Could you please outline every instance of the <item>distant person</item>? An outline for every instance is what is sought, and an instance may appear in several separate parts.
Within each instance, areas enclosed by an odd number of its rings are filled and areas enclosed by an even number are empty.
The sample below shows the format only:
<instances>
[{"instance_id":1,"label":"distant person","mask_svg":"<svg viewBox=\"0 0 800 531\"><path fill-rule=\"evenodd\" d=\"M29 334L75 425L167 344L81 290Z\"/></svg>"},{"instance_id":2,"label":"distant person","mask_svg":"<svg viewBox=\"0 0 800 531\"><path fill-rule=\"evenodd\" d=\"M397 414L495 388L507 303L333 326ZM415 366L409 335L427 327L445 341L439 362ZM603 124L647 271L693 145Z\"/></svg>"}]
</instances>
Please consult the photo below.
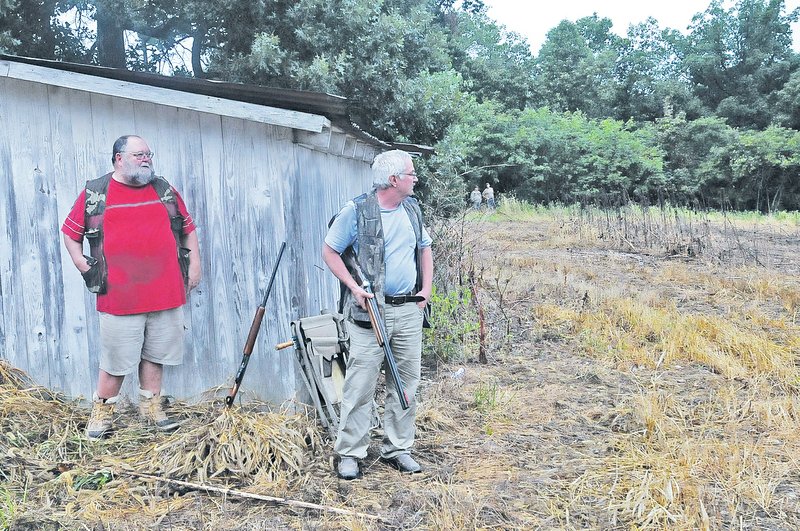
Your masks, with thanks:
<instances>
[{"instance_id":1,"label":"distant person","mask_svg":"<svg viewBox=\"0 0 800 531\"><path fill-rule=\"evenodd\" d=\"M486 200L488 210L495 210L495 204L494 191L490 184L486 182L486 186L482 194L484 200Z\"/></svg>"},{"instance_id":2,"label":"distant person","mask_svg":"<svg viewBox=\"0 0 800 531\"><path fill-rule=\"evenodd\" d=\"M474 189L470 195L470 200L472 204L473 209L480 210L482 201L482 196L478 186L476 185Z\"/></svg>"},{"instance_id":3,"label":"distant person","mask_svg":"<svg viewBox=\"0 0 800 531\"><path fill-rule=\"evenodd\" d=\"M350 337L350 351L344 384L339 429L333 449L339 457L337 473L341 479L352 480L360 476L359 460L366 458L370 440L373 399L385 355L371 327L365 300L374 296L384 319L390 345L409 399L409 408L403 411L395 388L387 383L383 419L384 434L380 452L382 461L405 473L418 473L422 468L410 454L415 440L416 391L420 381L423 313L432 291L433 262L430 236L424 227L420 207L412 196L417 179L412 159L408 153L397 149L379 154L373 162L373 190L346 203L329 228L322 251L324 261L333 274L348 288L344 293L344 312ZM373 288L374 295L367 292L351 275L357 265Z\"/></svg>"},{"instance_id":4,"label":"distant person","mask_svg":"<svg viewBox=\"0 0 800 531\"><path fill-rule=\"evenodd\" d=\"M125 376L139 369L139 414L162 431L174 430L179 424L166 416L161 405L161 392L163 365L179 365L183 360L184 306L189 291L197 286L201 278L199 247L195 226L180 195L168 182L154 173L153 154L143 138L128 134L114 141L112 157L114 171L88 182L62 225L65 246L76 268L80 271L89 290L97 294L96 306L99 312L100 344L99 374L86 434L91 439L103 438L111 431L113 411ZM90 257L83 254L84 236L89 241Z\"/></svg>"}]
</instances>

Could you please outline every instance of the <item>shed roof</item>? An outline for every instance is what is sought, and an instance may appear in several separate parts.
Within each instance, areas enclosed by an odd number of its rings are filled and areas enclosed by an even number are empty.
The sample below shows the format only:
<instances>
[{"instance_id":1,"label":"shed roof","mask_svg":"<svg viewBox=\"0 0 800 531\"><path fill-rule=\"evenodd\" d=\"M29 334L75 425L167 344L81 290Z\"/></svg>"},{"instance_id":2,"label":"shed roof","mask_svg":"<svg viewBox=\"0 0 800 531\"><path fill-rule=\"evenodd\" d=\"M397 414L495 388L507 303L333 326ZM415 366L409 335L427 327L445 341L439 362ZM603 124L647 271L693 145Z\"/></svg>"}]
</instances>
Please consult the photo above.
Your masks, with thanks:
<instances>
[{"instance_id":1,"label":"shed roof","mask_svg":"<svg viewBox=\"0 0 800 531\"><path fill-rule=\"evenodd\" d=\"M364 142L382 149L397 148L416 154L433 153L432 147L407 143L397 144L383 141L366 132L351 121L348 99L344 97L324 93L268 87L185 77L169 76L146 72L138 72L115 68L0 54L0 60L4 60L114 80L167 89L188 93L316 115L323 116L338 128Z\"/></svg>"}]
</instances>

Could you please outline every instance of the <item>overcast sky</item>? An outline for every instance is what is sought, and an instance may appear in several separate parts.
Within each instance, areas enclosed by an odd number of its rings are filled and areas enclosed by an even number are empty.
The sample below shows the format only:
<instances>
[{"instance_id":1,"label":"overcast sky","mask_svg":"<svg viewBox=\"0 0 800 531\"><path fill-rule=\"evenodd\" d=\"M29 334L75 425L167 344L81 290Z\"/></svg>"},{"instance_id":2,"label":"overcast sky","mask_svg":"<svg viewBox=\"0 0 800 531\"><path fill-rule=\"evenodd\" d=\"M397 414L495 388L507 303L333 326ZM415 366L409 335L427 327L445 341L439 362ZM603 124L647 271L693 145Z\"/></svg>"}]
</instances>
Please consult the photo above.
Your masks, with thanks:
<instances>
[{"instance_id":1,"label":"overcast sky","mask_svg":"<svg viewBox=\"0 0 800 531\"><path fill-rule=\"evenodd\" d=\"M547 32L565 19L573 21L596 12L599 17L612 19L613 24L612 31L622 36L626 35L629 25L642 22L651 16L657 20L661 28L670 28L685 32L694 14L705 11L711 0L546 0L542 1L522 0L484 0L485 5L489 7L488 15L508 29L524 36L531 45L533 53L537 54ZM795 23L793 27L794 49L800 53L800 23ZM788 12L800 5L800 0L786 0L785 5ZM734 2L728 1L725 5L730 6Z\"/></svg>"}]
</instances>

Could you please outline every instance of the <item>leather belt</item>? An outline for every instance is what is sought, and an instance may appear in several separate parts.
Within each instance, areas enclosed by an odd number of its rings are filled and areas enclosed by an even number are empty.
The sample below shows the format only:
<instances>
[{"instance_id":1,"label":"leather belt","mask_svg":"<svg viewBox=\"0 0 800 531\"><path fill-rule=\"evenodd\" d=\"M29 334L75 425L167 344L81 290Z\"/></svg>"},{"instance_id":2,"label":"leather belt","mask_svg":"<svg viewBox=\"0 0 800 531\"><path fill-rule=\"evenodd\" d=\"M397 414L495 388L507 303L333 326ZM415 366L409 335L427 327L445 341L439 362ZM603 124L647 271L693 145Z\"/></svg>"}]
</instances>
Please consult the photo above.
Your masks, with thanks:
<instances>
[{"instance_id":1,"label":"leather belt","mask_svg":"<svg viewBox=\"0 0 800 531\"><path fill-rule=\"evenodd\" d=\"M391 296L385 295L385 303L396 306L412 302L417 303L425 300L425 298L421 296L415 295L411 295Z\"/></svg>"}]
</instances>

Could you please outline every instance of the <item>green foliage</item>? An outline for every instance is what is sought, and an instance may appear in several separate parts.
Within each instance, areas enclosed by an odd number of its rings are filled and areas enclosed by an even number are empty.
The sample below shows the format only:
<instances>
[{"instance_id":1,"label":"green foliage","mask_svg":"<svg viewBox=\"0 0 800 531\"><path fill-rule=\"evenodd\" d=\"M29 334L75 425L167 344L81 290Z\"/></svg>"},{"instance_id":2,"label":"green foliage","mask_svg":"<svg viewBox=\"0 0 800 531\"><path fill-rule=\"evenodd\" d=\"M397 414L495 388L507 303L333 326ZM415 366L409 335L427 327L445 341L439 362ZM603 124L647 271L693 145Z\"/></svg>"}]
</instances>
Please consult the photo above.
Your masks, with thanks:
<instances>
[{"instance_id":1,"label":"green foliage","mask_svg":"<svg viewBox=\"0 0 800 531\"><path fill-rule=\"evenodd\" d=\"M734 127L752 127L763 128L770 124L770 95L781 89L797 66L791 47L791 23L796 21L800 15L800 7L785 15L785 0L739 0L735 6L726 10L720 0L713 0L702 16L696 16L691 27L684 58L698 96L709 109L725 119Z\"/></svg>"},{"instance_id":2,"label":"green foliage","mask_svg":"<svg viewBox=\"0 0 800 531\"><path fill-rule=\"evenodd\" d=\"M463 176L466 186L488 182L496 185L499 192L512 191L520 199L540 202L589 200L601 194L617 194L629 197L654 196L663 183L663 158L654 135L650 129L635 129L633 125L614 120L592 120L579 113L554 113L545 108L535 110L507 111L493 104L477 104L451 129L439 145L434 164L448 168L451 173Z\"/></svg>"},{"instance_id":3,"label":"green foliage","mask_svg":"<svg viewBox=\"0 0 800 531\"><path fill-rule=\"evenodd\" d=\"M775 96L776 102L775 106L777 111L776 121L779 125L797 130L800 129L800 70L796 70L791 76L781 90L777 92Z\"/></svg>"},{"instance_id":4,"label":"green foliage","mask_svg":"<svg viewBox=\"0 0 800 531\"><path fill-rule=\"evenodd\" d=\"M114 478L110 470L100 470L93 473L81 476L76 476L73 481L73 489L78 490L86 489L93 490L99 490Z\"/></svg>"},{"instance_id":5,"label":"green foliage","mask_svg":"<svg viewBox=\"0 0 800 531\"><path fill-rule=\"evenodd\" d=\"M425 339L424 343L426 354L435 356L442 361L451 361L465 359L465 349L470 348L477 343L476 333L479 327L477 315L471 304L472 297L468 288L457 289L441 294L434 285L431 300L431 328L425 330Z\"/></svg>"},{"instance_id":6,"label":"green foliage","mask_svg":"<svg viewBox=\"0 0 800 531\"><path fill-rule=\"evenodd\" d=\"M800 132L773 126L763 131L748 131L740 135L738 144L732 146L729 163L732 177L731 189L739 192L736 196L736 206L740 208L753 209L768 213L783 208L786 203L792 208L800 207L800 185L796 177L800 171Z\"/></svg>"},{"instance_id":7,"label":"green foliage","mask_svg":"<svg viewBox=\"0 0 800 531\"><path fill-rule=\"evenodd\" d=\"M496 380L487 382L483 381L479 383L474 391L473 398L473 403L477 411L486 417L491 418L503 413L503 408L510 403L512 396L504 390ZM488 435L492 435L493 429L490 422L487 422L484 429Z\"/></svg>"},{"instance_id":8,"label":"green foliage","mask_svg":"<svg viewBox=\"0 0 800 531\"><path fill-rule=\"evenodd\" d=\"M11 491L0 484L0 531L9 530L17 515L17 505Z\"/></svg>"},{"instance_id":9,"label":"green foliage","mask_svg":"<svg viewBox=\"0 0 800 531\"><path fill-rule=\"evenodd\" d=\"M683 63L675 59L680 55L683 38L677 31L669 29L662 30L655 19L650 18L644 22L630 27L627 34L627 38L623 39L616 68L618 84L614 104L614 117L624 120L633 120L650 122L663 116L671 116L676 112L692 118L698 117L701 111L699 100L694 96L687 71Z\"/></svg>"},{"instance_id":10,"label":"green foliage","mask_svg":"<svg viewBox=\"0 0 800 531\"><path fill-rule=\"evenodd\" d=\"M506 194L500 200L496 211L497 215L503 219L518 221L523 221L536 219L548 216L550 211L553 207L552 205L546 206L539 203L535 204L522 200L511 194Z\"/></svg>"},{"instance_id":11,"label":"green foliage","mask_svg":"<svg viewBox=\"0 0 800 531\"><path fill-rule=\"evenodd\" d=\"M442 137L446 129L450 124L459 120L464 108L473 98L462 91L463 81L458 73L452 70L438 72L421 72L413 78L399 81L397 85L397 93L402 94L384 108L383 113L386 119L384 129L395 139L417 143L432 144Z\"/></svg>"},{"instance_id":12,"label":"green foliage","mask_svg":"<svg viewBox=\"0 0 800 531\"><path fill-rule=\"evenodd\" d=\"M498 207L498 213L505 219L522 221L540 218L551 219L577 218L589 211L594 217L602 217L602 211L592 211L592 207L576 204L566 205L558 203L547 205L532 203L509 196L505 196ZM764 223L768 222L784 224L788 226L800 226L800 211L794 210L775 210L767 214L751 210L730 211L716 210L704 210L703 217L711 221L729 220L735 222ZM659 216L660 207L638 205L634 204L627 207L634 216L639 218ZM665 204L676 218L691 218L697 215L696 211L692 209Z\"/></svg>"},{"instance_id":13,"label":"green foliage","mask_svg":"<svg viewBox=\"0 0 800 531\"><path fill-rule=\"evenodd\" d=\"M583 111L592 116L601 117L609 116L614 93L613 65L618 53L615 48L619 43L618 39L610 33L610 21L595 16L582 19L575 23L565 20L548 32L547 37L536 60L535 99L537 105L546 106L556 111Z\"/></svg>"},{"instance_id":14,"label":"green foliage","mask_svg":"<svg viewBox=\"0 0 800 531\"><path fill-rule=\"evenodd\" d=\"M84 47L81 39L87 35L85 29L73 27L62 18L72 7L75 2L62 0L0 0L0 49L8 53L52 59L73 60L81 61L90 56L91 52Z\"/></svg>"},{"instance_id":15,"label":"green foliage","mask_svg":"<svg viewBox=\"0 0 800 531\"><path fill-rule=\"evenodd\" d=\"M449 51L455 69L463 76L466 86L478 101L496 101L508 108L523 109L529 101L533 78L533 60L528 43L517 34L507 32L482 14L461 13L451 18L449 37Z\"/></svg>"}]
</instances>

